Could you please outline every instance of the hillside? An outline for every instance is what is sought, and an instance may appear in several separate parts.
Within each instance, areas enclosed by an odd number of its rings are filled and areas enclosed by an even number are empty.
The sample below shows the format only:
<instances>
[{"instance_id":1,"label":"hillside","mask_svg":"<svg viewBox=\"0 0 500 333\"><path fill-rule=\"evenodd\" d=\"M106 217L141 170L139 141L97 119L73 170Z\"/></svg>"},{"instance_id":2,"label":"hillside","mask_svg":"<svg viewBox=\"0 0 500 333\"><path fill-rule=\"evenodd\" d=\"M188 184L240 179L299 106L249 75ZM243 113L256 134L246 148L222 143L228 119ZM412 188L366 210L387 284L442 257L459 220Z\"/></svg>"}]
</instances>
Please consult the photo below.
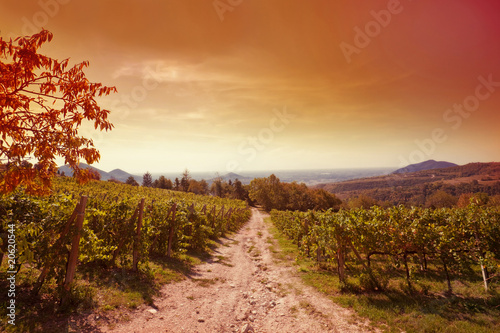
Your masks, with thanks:
<instances>
[{"instance_id":1,"label":"hillside","mask_svg":"<svg viewBox=\"0 0 500 333\"><path fill-rule=\"evenodd\" d=\"M500 194L500 162L490 163L471 163L467 165L405 173L394 173L389 175L365 178L335 183L322 184L315 186L335 194L342 199L353 197L363 194L381 201L387 201L393 204L402 203L422 204L427 197L438 190L442 190L455 196L459 196L464 193L484 192L490 195Z\"/></svg>"},{"instance_id":2,"label":"hillside","mask_svg":"<svg viewBox=\"0 0 500 333\"><path fill-rule=\"evenodd\" d=\"M96 171L100 174L102 180L116 179L122 182L125 182L129 176L133 176L137 181L141 181L142 179L141 177L134 175L120 169L115 169L110 172L107 172L92 166L84 163L80 163L80 168L85 169L90 169ZM63 165L58 168L59 173L63 173L67 176L73 176L73 170L67 165Z\"/></svg>"},{"instance_id":3,"label":"hillside","mask_svg":"<svg viewBox=\"0 0 500 333\"><path fill-rule=\"evenodd\" d=\"M227 181L231 180L233 182L237 179L243 183L241 184L249 184L253 178L244 176L242 175L231 172L221 176L220 177L223 181ZM215 181L218 177L214 177L216 178L209 179L208 182L210 184Z\"/></svg>"},{"instance_id":4,"label":"hillside","mask_svg":"<svg viewBox=\"0 0 500 333\"><path fill-rule=\"evenodd\" d=\"M394 174L423 171L435 169L439 169L457 166L459 165L453 163L442 161L428 160L423 162L409 165L405 167L399 169L393 172Z\"/></svg>"},{"instance_id":5,"label":"hillside","mask_svg":"<svg viewBox=\"0 0 500 333\"><path fill-rule=\"evenodd\" d=\"M120 169L114 169L108 173L111 177L111 178L124 182L131 176L138 182L142 180L143 179L139 176L133 175L127 172Z\"/></svg>"}]
</instances>

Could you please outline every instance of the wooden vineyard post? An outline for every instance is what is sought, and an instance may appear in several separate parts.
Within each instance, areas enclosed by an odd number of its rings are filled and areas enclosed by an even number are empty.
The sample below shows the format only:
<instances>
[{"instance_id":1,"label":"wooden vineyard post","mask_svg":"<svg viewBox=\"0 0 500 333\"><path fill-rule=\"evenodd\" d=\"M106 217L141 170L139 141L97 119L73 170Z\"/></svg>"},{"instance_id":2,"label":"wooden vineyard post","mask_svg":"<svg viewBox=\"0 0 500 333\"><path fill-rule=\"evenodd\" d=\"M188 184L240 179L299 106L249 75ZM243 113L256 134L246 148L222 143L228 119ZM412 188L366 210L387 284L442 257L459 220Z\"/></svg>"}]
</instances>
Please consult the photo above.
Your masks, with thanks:
<instances>
[{"instance_id":1,"label":"wooden vineyard post","mask_svg":"<svg viewBox=\"0 0 500 333\"><path fill-rule=\"evenodd\" d=\"M62 245L63 240L66 235L69 231L72 224L76 218L79 210L79 204L77 204L71 216L66 223L65 226L58 239L54 244L53 247L55 251L54 256L55 258L58 254ZM37 295L51 267L54 260L50 260L43 268L41 273L36 283L33 288L32 293L33 296Z\"/></svg>"},{"instance_id":2,"label":"wooden vineyard post","mask_svg":"<svg viewBox=\"0 0 500 333\"><path fill-rule=\"evenodd\" d=\"M343 242L341 238L337 240L338 244L337 254L338 268L338 273L340 282L345 282L345 250L346 250Z\"/></svg>"},{"instance_id":3,"label":"wooden vineyard post","mask_svg":"<svg viewBox=\"0 0 500 333\"><path fill-rule=\"evenodd\" d=\"M213 229L215 228L215 224L216 214L215 216L216 210L216 206L214 205L211 211L212 216L212 220L211 227Z\"/></svg>"},{"instance_id":4,"label":"wooden vineyard post","mask_svg":"<svg viewBox=\"0 0 500 333\"><path fill-rule=\"evenodd\" d=\"M232 213L233 209L232 206L226 213L226 218L231 218Z\"/></svg>"},{"instance_id":5,"label":"wooden vineyard post","mask_svg":"<svg viewBox=\"0 0 500 333\"><path fill-rule=\"evenodd\" d=\"M224 218L224 205L222 205L222 207L220 211L219 212L218 216L221 216L223 220Z\"/></svg>"},{"instance_id":6,"label":"wooden vineyard post","mask_svg":"<svg viewBox=\"0 0 500 333\"><path fill-rule=\"evenodd\" d=\"M481 269L484 287L485 291L488 292L488 276L487 267L484 266L484 258L482 253L480 244L481 244L478 234L478 229L476 220L475 222L474 226L475 230L474 234L476 241L476 245L479 258L480 267Z\"/></svg>"},{"instance_id":7,"label":"wooden vineyard post","mask_svg":"<svg viewBox=\"0 0 500 333\"><path fill-rule=\"evenodd\" d=\"M173 239L173 235L175 230L175 226L176 210L176 206L175 202L172 208L172 213L173 211L172 218L171 227L170 227L168 243L167 256L170 257L171 257L171 251Z\"/></svg>"},{"instance_id":8,"label":"wooden vineyard post","mask_svg":"<svg viewBox=\"0 0 500 333\"><path fill-rule=\"evenodd\" d=\"M411 282L411 278L409 269L408 264L408 254L406 250L406 248L403 253L403 260L405 268L406 278L409 291L411 292L413 289Z\"/></svg>"},{"instance_id":9,"label":"wooden vineyard post","mask_svg":"<svg viewBox=\"0 0 500 333\"><path fill-rule=\"evenodd\" d=\"M139 204L139 209L137 222L136 233L134 242L133 259L133 270L136 271L138 270L138 266L139 258L140 256L139 251L141 244L141 230L142 226L143 212L145 200L146 199L142 198Z\"/></svg>"},{"instance_id":10,"label":"wooden vineyard post","mask_svg":"<svg viewBox=\"0 0 500 333\"><path fill-rule=\"evenodd\" d=\"M64 306L67 301L69 294L71 285L73 281L76 269L77 262L78 258L78 253L80 237L80 233L83 226L85 210L86 205L87 201L87 196L81 196L80 201L78 208L75 226L76 231L73 238L71 250L68 261L66 275L65 280L63 286L63 294L61 300L61 306Z\"/></svg>"}]
</instances>

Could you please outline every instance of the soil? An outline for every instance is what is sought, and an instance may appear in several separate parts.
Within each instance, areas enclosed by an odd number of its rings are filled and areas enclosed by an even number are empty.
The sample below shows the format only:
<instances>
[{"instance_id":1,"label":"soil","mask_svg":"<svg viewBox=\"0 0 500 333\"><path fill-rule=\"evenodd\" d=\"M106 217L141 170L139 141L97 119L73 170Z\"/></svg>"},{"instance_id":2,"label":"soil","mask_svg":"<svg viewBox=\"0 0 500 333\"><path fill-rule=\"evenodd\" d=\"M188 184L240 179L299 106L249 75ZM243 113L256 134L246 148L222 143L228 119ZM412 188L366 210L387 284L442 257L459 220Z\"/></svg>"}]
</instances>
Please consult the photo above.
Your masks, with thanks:
<instances>
[{"instance_id":1,"label":"soil","mask_svg":"<svg viewBox=\"0 0 500 333\"><path fill-rule=\"evenodd\" d=\"M263 219L267 215L253 208L253 215L249 222L237 233L228 238L222 239L222 243L208 261L195 267L189 278L183 281L166 285L162 288L161 297L155 299L154 305L141 307L130 314L131 320L107 327L100 327L105 332L281 332L360 332L371 331L366 321L358 318L351 310L340 307L312 288L304 285L297 275L297 266L276 263L269 248L275 240L271 236Z\"/></svg>"}]
</instances>

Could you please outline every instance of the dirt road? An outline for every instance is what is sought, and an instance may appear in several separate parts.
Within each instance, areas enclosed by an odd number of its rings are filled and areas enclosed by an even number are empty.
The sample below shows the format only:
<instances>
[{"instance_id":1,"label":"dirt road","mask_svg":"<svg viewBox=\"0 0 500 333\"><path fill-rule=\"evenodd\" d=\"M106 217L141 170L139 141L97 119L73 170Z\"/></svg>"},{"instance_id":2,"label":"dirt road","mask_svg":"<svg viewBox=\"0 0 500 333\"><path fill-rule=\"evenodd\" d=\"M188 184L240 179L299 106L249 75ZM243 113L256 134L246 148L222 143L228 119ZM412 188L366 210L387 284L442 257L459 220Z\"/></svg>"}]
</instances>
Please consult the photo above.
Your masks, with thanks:
<instances>
[{"instance_id":1,"label":"dirt road","mask_svg":"<svg viewBox=\"0 0 500 333\"><path fill-rule=\"evenodd\" d=\"M361 320L357 320L352 312L335 304L309 287L303 285L300 279L296 275L297 268L275 263L268 247L274 241L263 220L264 215L254 208L251 220L236 234L229 238L223 240L223 244L215 252L211 260L196 267L190 278L178 283L170 284L163 287L162 296L155 300L155 308L144 308L132 313L131 321L117 325L109 332L274 332L367 332L367 325Z\"/></svg>"}]
</instances>

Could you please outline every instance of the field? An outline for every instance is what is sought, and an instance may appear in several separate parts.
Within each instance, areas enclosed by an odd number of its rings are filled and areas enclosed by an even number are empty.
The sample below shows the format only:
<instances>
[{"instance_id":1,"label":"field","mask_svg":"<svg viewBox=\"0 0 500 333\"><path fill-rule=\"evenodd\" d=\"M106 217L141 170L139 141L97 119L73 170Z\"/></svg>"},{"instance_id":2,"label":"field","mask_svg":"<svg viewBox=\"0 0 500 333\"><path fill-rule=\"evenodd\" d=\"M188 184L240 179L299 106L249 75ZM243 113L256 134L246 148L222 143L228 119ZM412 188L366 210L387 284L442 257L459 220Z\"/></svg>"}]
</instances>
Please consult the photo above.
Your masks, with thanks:
<instances>
[{"instance_id":1,"label":"field","mask_svg":"<svg viewBox=\"0 0 500 333\"><path fill-rule=\"evenodd\" d=\"M353 309L362 316L370 319L372 323L385 331L396 332L403 330L409 332L496 332L500 327L500 297L498 293L499 258L498 253L499 236L498 210L474 207L462 210L413 210L397 207L385 210L378 209L333 213L298 213L273 211L271 215L275 230L274 234L288 255L296 258L295 263L303 280L329 296L333 301ZM479 233L488 226L492 229L484 234ZM485 291L485 280L488 287Z\"/></svg>"},{"instance_id":2,"label":"field","mask_svg":"<svg viewBox=\"0 0 500 333\"><path fill-rule=\"evenodd\" d=\"M250 211L242 201L112 183L93 181L81 186L71 178L61 177L56 182L53 194L46 197L31 197L19 192L0 197L2 248L1 285L7 290L7 278L13 271L16 279L17 325L9 327L22 331L46 331L59 320L64 327L69 313L94 310L106 311L121 307L134 308L141 304L150 302L162 284L182 279L193 264L198 263L214 245L217 238L237 230L250 216ZM9 298L3 292L0 298L2 315L5 319ZM75 252L77 257L71 274L71 258ZM9 234L15 235L15 242L8 243ZM7 244L12 245L12 251L8 251Z\"/></svg>"},{"instance_id":3,"label":"field","mask_svg":"<svg viewBox=\"0 0 500 333\"><path fill-rule=\"evenodd\" d=\"M223 327L234 330L246 323L265 329L279 324L297 328L293 321L299 317L303 325L317 325L318 329L338 327L332 316L345 327L365 332L371 327L390 332L494 332L500 330L500 298L498 291L500 264L500 208L473 203L463 208L443 209L394 207L382 208L297 212L272 210L269 224L264 223L257 209L247 225L252 212L242 201L158 189L95 181L80 185L70 178L61 177L56 180L53 195L45 197L33 197L17 192L1 197L2 247L1 285L7 290L10 271L15 271L16 326L8 326L11 331L30 332L100 331L117 328L127 331L130 325L143 325L151 320L149 310L161 311L161 317L149 323L166 327L162 318L170 315L173 324L177 318L191 318L192 323L182 322L190 328ZM228 313L219 319L207 305L216 300L223 305L227 299L213 296L223 290L228 294L241 313ZM192 307L179 306L173 311L169 302L160 301L166 292L183 304L187 299ZM309 291L296 280L294 274L325 295L321 297ZM7 316L9 297L4 293L0 298L3 318ZM15 234L16 255L10 255L7 247L10 234ZM253 299L239 299L238 294L266 299L265 307ZM323 300L324 296L351 310L341 310ZM195 283L198 292L185 296L182 291ZM198 311L212 314L200 321ZM76 243L77 258L71 265ZM353 310L364 320L348 314ZM254 309L247 314L248 301ZM68 278L72 266L74 277Z\"/></svg>"},{"instance_id":4,"label":"field","mask_svg":"<svg viewBox=\"0 0 500 333\"><path fill-rule=\"evenodd\" d=\"M427 198L437 191L441 190L458 197L463 194L482 192L491 196L500 195L500 163L472 163L467 165L399 174L394 174L350 180L334 183L319 184L315 186L333 193L343 200L361 195L367 196L382 202L386 202L392 205L403 204L410 205L424 205Z\"/></svg>"}]
</instances>

